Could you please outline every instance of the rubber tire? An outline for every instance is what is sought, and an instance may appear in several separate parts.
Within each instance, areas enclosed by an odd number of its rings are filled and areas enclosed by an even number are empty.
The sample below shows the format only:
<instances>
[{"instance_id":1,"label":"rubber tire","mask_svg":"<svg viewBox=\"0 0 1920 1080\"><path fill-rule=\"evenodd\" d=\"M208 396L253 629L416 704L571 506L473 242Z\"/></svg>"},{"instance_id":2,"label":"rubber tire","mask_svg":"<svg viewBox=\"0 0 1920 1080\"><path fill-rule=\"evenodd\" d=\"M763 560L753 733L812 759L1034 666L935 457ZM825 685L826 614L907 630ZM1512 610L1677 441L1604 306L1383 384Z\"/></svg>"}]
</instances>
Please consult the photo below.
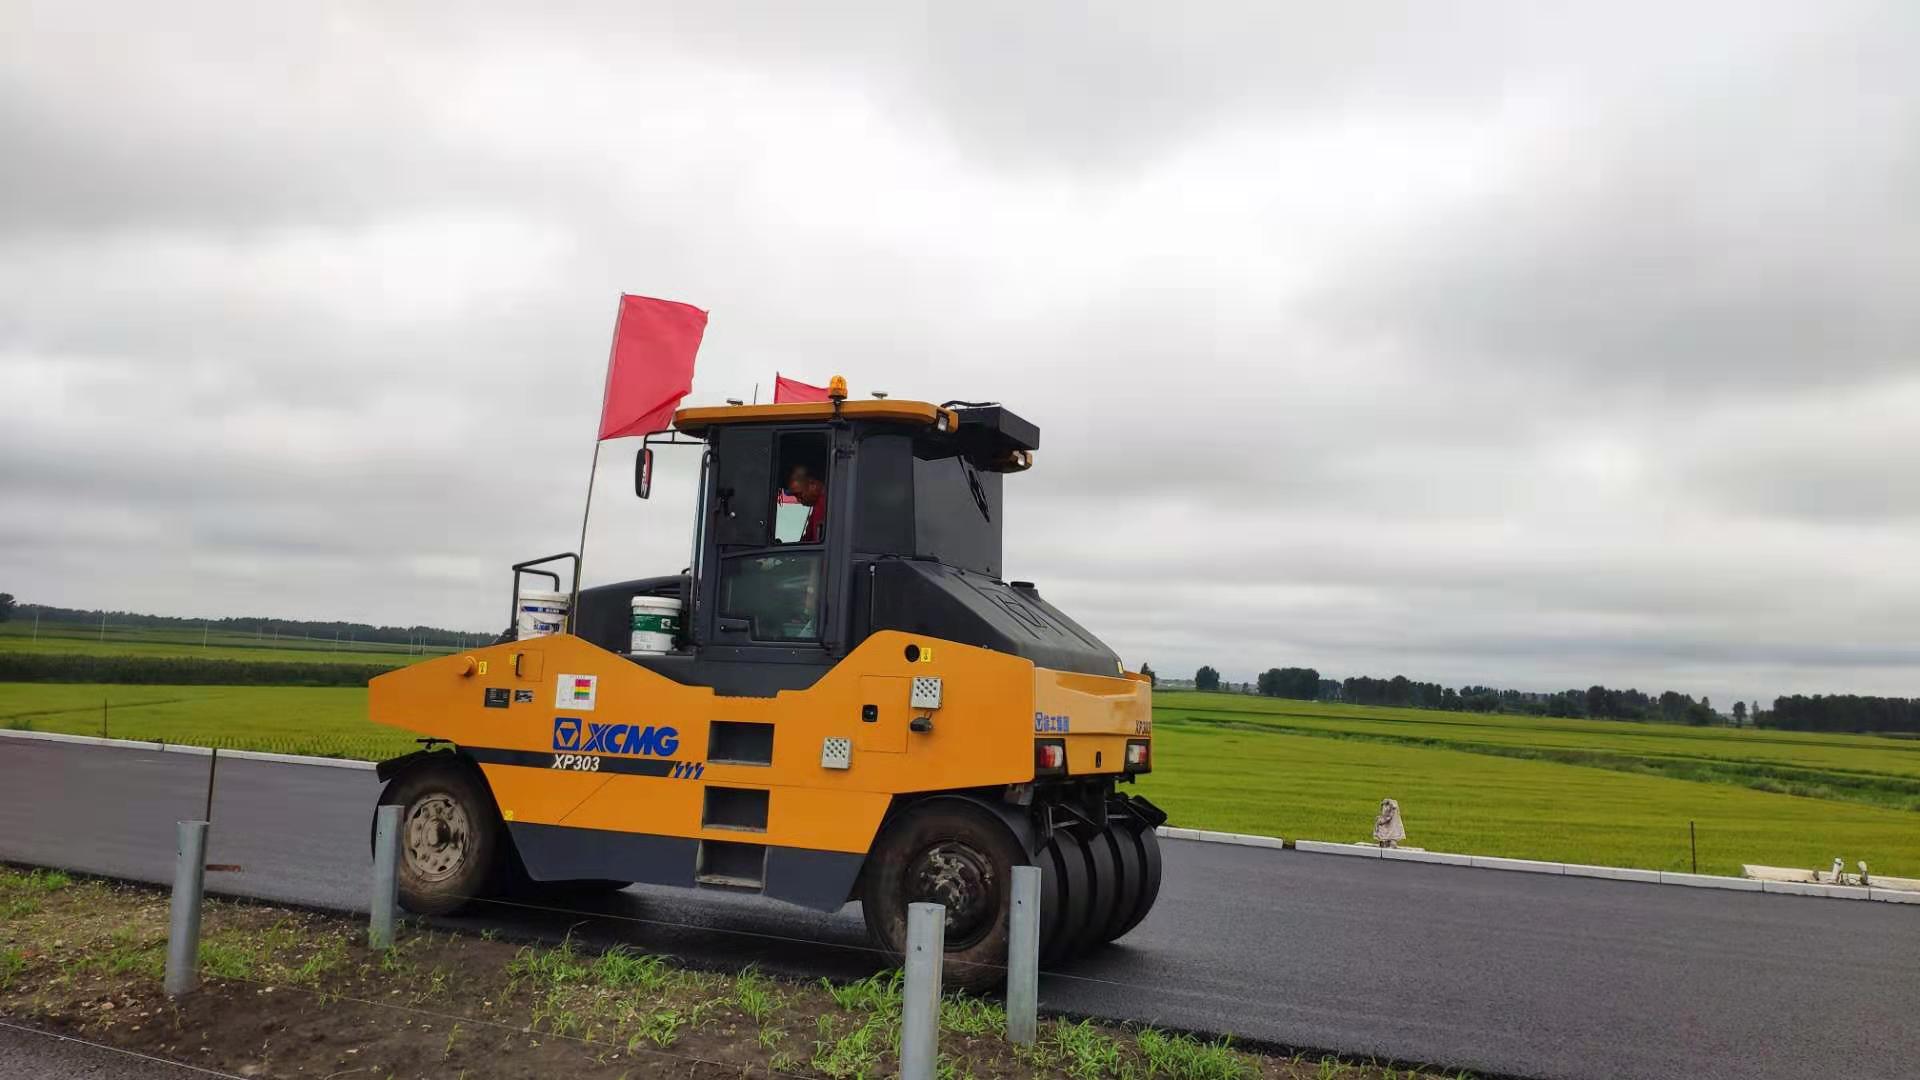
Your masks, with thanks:
<instances>
[{"instance_id":1,"label":"rubber tire","mask_svg":"<svg viewBox=\"0 0 1920 1080\"><path fill-rule=\"evenodd\" d=\"M1136 839L1124 827L1110 824L1102 831L1102 838L1112 851L1118 868L1118 885L1113 913L1100 935L1101 942L1112 942L1126 931L1133 913L1139 906L1144 879L1144 856Z\"/></svg>"},{"instance_id":2,"label":"rubber tire","mask_svg":"<svg viewBox=\"0 0 1920 1080\"><path fill-rule=\"evenodd\" d=\"M1107 935L1108 927L1115 922L1123 894L1123 885L1114 851L1105 829L1083 839L1090 870L1090 900L1085 930L1078 947L1080 953L1091 952L1105 945L1110 939Z\"/></svg>"},{"instance_id":3,"label":"rubber tire","mask_svg":"<svg viewBox=\"0 0 1920 1080\"><path fill-rule=\"evenodd\" d=\"M1086 940L1092 890L1085 844L1066 830L1056 830L1042 854L1054 860L1060 884L1061 901L1057 918L1050 920L1050 933L1041 941L1041 960L1043 965L1050 965L1077 954Z\"/></svg>"},{"instance_id":4,"label":"rubber tire","mask_svg":"<svg viewBox=\"0 0 1920 1080\"><path fill-rule=\"evenodd\" d=\"M379 800L381 805L401 805L402 852L398 861L398 892L401 905L411 912L426 915L450 914L495 891L502 859L504 828L489 792L472 771L456 763L414 766L388 783ZM441 881L425 881L411 865L404 849L408 815L417 801L439 792L451 796L468 818L470 846L459 870Z\"/></svg>"},{"instance_id":5,"label":"rubber tire","mask_svg":"<svg viewBox=\"0 0 1920 1080\"><path fill-rule=\"evenodd\" d=\"M1124 921L1115 939L1129 932L1145 918L1156 902L1162 879L1162 861L1156 830L1152 828L1123 828L1115 831L1116 838L1130 838L1140 853L1142 865L1142 886L1138 891L1134 909Z\"/></svg>"},{"instance_id":6,"label":"rubber tire","mask_svg":"<svg viewBox=\"0 0 1920 1080\"><path fill-rule=\"evenodd\" d=\"M888 822L869 854L861 881L860 898L870 937L895 965L902 962L906 945L907 905L917 898L905 895L905 870L917 855L938 842L961 839L989 859L998 910L990 929L965 948L949 947L945 950L942 983L957 990L985 990L1004 984L1008 942L1008 915L1011 899L1011 867L1027 862L1025 853L1007 826L989 810L962 799L944 798L916 805Z\"/></svg>"}]
</instances>

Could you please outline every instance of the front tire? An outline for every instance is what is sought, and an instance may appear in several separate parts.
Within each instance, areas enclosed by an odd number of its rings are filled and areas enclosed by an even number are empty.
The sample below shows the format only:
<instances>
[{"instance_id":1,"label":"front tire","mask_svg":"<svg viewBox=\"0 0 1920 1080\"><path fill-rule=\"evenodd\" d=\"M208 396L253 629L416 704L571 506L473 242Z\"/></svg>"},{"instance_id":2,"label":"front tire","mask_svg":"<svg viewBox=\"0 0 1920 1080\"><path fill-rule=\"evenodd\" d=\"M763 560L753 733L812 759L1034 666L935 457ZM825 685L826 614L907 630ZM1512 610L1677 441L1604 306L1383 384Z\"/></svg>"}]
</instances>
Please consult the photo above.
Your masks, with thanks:
<instances>
[{"instance_id":1,"label":"front tire","mask_svg":"<svg viewBox=\"0 0 1920 1080\"><path fill-rule=\"evenodd\" d=\"M981 990L1002 984L1007 953L1012 866L1026 863L1026 857L1007 826L986 809L960 799L933 800L911 808L889 823L869 855L860 896L869 932L876 943L898 964L905 953L908 904L920 902L940 903L947 909L943 982L956 989Z\"/></svg>"},{"instance_id":2,"label":"front tire","mask_svg":"<svg viewBox=\"0 0 1920 1080\"><path fill-rule=\"evenodd\" d=\"M400 903L411 912L427 915L450 914L493 891L502 854L504 825L483 782L468 769L451 762L418 765L390 781L382 793L380 804L401 806L398 888Z\"/></svg>"}]
</instances>

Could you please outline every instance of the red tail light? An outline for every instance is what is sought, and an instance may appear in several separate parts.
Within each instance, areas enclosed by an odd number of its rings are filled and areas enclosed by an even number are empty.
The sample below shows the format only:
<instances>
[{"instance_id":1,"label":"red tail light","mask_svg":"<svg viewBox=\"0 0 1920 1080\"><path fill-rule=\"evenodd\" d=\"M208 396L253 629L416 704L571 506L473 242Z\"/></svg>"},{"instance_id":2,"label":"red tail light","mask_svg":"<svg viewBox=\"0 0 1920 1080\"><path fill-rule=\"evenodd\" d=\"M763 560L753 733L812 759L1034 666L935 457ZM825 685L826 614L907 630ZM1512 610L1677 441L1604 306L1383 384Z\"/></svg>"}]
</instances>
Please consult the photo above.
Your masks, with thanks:
<instances>
[{"instance_id":1,"label":"red tail light","mask_svg":"<svg viewBox=\"0 0 1920 1080\"><path fill-rule=\"evenodd\" d=\"M1125 754L1125 767L1128 772L1143 773L1151 771L1151 751L1149 742L1142 740L1135 740L1127 742Z\"/></svg>"},{"instance_id":2,"label":"red tail light","mask_svg":"<svg viewBox=\"0 0 1920 1080\"><path fill-rule=\"evenodd\" d=\"M1067 762L1064 744L1061 740L1035 740L1035 774L1057 774L1066 772Z\"/></svg>"}]
</instances>

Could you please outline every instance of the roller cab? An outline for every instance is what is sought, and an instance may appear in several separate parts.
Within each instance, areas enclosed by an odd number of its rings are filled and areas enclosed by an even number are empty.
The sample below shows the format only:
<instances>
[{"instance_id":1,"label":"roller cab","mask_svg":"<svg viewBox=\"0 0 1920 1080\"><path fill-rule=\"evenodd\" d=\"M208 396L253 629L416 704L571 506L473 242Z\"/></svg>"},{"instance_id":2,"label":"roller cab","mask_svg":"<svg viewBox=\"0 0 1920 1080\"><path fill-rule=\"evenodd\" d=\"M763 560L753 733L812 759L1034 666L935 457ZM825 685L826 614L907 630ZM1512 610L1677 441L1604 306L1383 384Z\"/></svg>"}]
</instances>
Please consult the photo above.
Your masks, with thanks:
<instances>
[{"instance_id":1,"label":"roller cab","mask_svg":"<svg viewBox=\"0 0 1920 1080\"><path fill-rule=\"evenodd\" d=\"M946 904L951 971L990 982L992 971L966 962L1004 964L1009 868L1028 863L1043 869L1043 948L1056 959L1119 937L1147 914L1159 886L1158 809L1124 789L1152 766L1150 686L1089 632L1043 599L1036 585L1002 577L1003 483L1032 466L1039 430L1003 407L837 399L815 404L683 409L670 437L649 437L636 464L636 493L646 495L654 451L698 454L702 468L689 571L581 590L563 575L579 563L569 554L514 567L513 627L497 645L396 670L371 682L371 718L424 736L426 750L381 765L385 801L404 805L402 900L416 911L449 911L509 887L669 885L751 892L828 911L858 899L879 945L900 951L907 903L925 899Z\"/></svg>"}]
</instances>

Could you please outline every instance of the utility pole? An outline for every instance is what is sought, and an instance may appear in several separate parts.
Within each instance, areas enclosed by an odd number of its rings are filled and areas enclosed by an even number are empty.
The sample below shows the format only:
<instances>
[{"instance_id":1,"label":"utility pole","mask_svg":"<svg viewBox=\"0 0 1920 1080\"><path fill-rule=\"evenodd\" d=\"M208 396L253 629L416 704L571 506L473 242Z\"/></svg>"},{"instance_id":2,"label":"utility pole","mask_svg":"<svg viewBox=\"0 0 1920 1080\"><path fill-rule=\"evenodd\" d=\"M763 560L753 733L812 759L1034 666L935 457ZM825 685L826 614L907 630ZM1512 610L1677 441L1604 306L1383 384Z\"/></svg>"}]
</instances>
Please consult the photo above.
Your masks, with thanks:
<instances>
[{"instance_id":1,"label":"utility pole","mask_svg":"<svg viewBox=\"0 0 1920 1080\"><path fill-rule=\"evenodd\" d=\"M98 641L104 642L104 635L106 627L107 617L106 612L103 610L102 615Z\"/></svg>"},{"instance_id":2,"label":"utility pole","mask_svg":"<svg viewBox=\"0 0 1920 1080\"><path fill-rule=\"evenodd\" d=\"M203 622L203 651L208 648L210 628L210 623Z\"/></svg>"},{"instance_id":3,"label":"utility pole","mask_svg":"<svg viewBox=\"0 0 1920 1080\"><path fill-rule=\"evenodd\" d=\"M37 644L37 633L40 620L40 612L36 607L32 640Z\"/></svg>"}]
</instances>

